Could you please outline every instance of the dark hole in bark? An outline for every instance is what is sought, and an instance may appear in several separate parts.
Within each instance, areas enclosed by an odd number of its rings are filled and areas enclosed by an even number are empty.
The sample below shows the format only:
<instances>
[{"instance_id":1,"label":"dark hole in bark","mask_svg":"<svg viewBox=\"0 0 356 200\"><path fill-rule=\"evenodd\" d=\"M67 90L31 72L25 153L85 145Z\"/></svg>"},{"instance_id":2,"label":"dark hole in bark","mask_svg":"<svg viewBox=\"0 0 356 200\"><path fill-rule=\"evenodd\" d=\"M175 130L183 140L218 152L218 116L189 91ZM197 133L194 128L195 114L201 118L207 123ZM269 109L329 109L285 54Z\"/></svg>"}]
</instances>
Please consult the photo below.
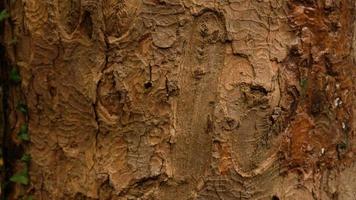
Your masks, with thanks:
<instances>
[{"instance_id":1,"label":"dark hole in bark","mask_svg":"<svg viewBox=\"0 0 356 200\"><path fill-rule=\"evenodd\" d=\"M315 0L294 0L294 2L301 3L307 6L312 6L316 4Z\"/></svg>"},{"instance_id":2,"label":"dark hole in bark","mask_svg":"<svg viewBox=\"0 0 356 200\"><path fill-rule=\"evenodd\" d=\"M337 200L339 196L338 193L339 192L334 192L332 195L332 199L335 200Z\"/></svg>"},{"instance_id":3,"label":"dark hole in bark","mask_svg":"<svg viewBox=\"0 0 356 200\"><path fill-rule=\"evenodd\" d=\"M267 95L268 93L268 92L264 87L257 85L251 85L250 88L252 92L259 92L263 94L263 95Z\"/></svg>"},{"instance_id":4,"label":"dark hole in bark","mask_svg":"<svg viewBox=\"0 0 356 200\"><path fill-rule=\"evenodd\" d=\"M93 28L93 24L90 12L86 11L85 11L83 15L83 19L81 25L82 28L85 34L91 39L92 37Z\"/></svg>"},{"instance_id":5,"label":"dark hole in bark","mask_svg":"<svg viewBox=\"0 0 356 200\"><path fill-rule=\"evenodd\" d=\"M153 86L152 82L146 82L144 85L145 89L148 89L152 87Z\"/></svg>"},{"instance_id":6,"label":"dark hole in bark","mask_svg":"<svg viewBox=\"0 0 356 200\"><path fill-rule=\"evenodd\" d=\"M321 90L314 90L311 96L311 104L310 113L315 117L319 115L322 111L325 103L325 96Z\"/></svg>"},{"instance_id":7,"label":"dark hole in bark","mask_svg":"<svg viewBox=\"0 0 356 200\"><path fill-rule=\"evenodd\" d=\"M290 56L300 56L301 55L301 51L300 53L299 50L297 46L295 45L294 45L290 48L289 52Z\"/></svg>"},{"instance_id":8,"label":"dark hole in bark","mask_svg":"<svg viewBox=\"0 0 356 200\"><path fill-rule=\"evenodd\" d=\"M275 195L273 197L272 195L272 200L279 200L279 197Z\"/></svg>"},{"instance_id":9,"label":"dark hole in bark","mask_svg":"<svg viewBox=\"0 0 356 200\"><path fill-rule=\"evenodd\" d=\"M57 92L56 88L55 88L51 86L49 89L49 92L52 98L56 96Z\"/></svg>"}]
</instances>

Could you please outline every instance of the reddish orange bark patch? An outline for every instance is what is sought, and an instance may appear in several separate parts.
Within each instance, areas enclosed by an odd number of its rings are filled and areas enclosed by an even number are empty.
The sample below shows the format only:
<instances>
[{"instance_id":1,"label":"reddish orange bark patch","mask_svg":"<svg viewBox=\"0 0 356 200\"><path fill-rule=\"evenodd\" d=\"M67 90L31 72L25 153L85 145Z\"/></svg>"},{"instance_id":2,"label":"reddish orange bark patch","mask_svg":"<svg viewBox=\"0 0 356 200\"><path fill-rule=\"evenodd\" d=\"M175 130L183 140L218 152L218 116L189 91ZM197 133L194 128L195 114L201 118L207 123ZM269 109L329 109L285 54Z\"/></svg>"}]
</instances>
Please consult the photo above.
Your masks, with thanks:
<instances>
[{"instance_id":1,"label":"reddish orange bark patch","mask_svg":"<svg viewBox=\"0 0 356 200\"><path fill-rule=\"evenodd\" d=\"M292 121L286 132L287 141L284 145L285 150L290 153L286 156L287 165L292 166L319 167L322 165L330 166L344 161L351 160L354 149L351 144L354 139L353 114L354 83L353 78L355 71L355 67L350 57L350 49L352 38L353 6L351 1L344 0L340 1L331 1L330 5L326 5L326 1L310 1L309 3L295 0L290 2L290 22L292 26L301 38L300 43L296 46L297 52L293 57L292 62L299 68L294 71L303 83L299 86L301 95L298 104L297 114Z\"/></svg>"}]
</instances>

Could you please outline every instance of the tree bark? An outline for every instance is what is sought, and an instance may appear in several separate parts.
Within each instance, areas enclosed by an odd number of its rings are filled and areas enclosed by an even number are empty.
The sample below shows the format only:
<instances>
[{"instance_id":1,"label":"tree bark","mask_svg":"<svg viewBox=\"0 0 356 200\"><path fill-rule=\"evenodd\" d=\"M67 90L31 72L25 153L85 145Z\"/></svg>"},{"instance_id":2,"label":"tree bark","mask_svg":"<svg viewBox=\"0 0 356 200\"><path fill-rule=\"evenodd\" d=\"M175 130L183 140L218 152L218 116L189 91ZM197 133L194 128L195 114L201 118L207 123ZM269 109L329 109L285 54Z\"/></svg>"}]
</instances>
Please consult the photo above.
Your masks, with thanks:
<instances>
[{"instance_id":1,"label":"tree bark","mask_svg":"<svg viewBox=\"0 0 356 200\"><path fill-rule=\"evenodd\" d=\"M355 0L134 0L61 0L8 0L5 4L10 16L4 23L3 44L6 48L6 65L2 66L4 104L1 109L7 120L3 135L3 144L6 173L4 179L9 179L15 173L28 166L29 184L10 183L2 193L12 199L23 197L44 200L50 199L153 200L284 199L288 200L329 199L356 200L355 128L356 120L353 114L355 109L356 23ZM23 125L28 125L29 142L18 137ZM15 68L21 77L21 83L10 82ZM20 158L25 154L31 154L31 159L27 164ZM26 107L27 112L21 111L21 106Z\"/></svg>"}]
</instances>

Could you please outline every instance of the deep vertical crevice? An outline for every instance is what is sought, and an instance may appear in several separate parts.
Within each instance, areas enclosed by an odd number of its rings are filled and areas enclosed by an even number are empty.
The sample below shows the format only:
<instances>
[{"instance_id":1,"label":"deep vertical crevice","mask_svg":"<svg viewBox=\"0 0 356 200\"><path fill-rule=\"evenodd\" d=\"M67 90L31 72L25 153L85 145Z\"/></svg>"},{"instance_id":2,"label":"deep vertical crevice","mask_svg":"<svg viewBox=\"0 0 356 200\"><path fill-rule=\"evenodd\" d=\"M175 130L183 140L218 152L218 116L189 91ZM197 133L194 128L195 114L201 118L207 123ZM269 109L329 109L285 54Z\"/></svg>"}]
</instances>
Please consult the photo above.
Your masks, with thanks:
<instances>
[{"instance_id":1,"label":"deep vertical crevice","mask_svg":"<svg viewBox=\"0 0 356 200\"><path fill-rule=\"evenodd\" d=\"M6 171L7 165L6 158L7 152L5 146L7 136L6 132L7 128L8 121L7 123L7 101L6 101L8 94L8 87L6 83L5 76L4 75L6 71L6 63L4 59L4 47L1 43L0 48L0 64L1 62L0 72L1 76L0 77L0 96L1 100L0 105L0 132L1 142L0 147L1 147L0 151L1 161L2 162L0 179L1 183L1 199L5 199L5 195L4 194L6 193L5 189L5 181L7 176Z\"/></svg>"},{"instance_id":2,"label":"deep vertical crevice","mask_svg":"<svg viewBox=\"0 0 356 200\"><path fill-rule=\"evenodd\" d=\"M10 178L17 173L19 161L22 155L24 155L24 143L23 145L16 143L13 136L14 132L17 133L15 130L15 124L19 121L23 121L26 122L20 125L27 126L26 120L28 120L27 116L21 117L17 114L15 110L20 103L23 99L21 87L20 88L21 78L14 60L10 60L9 54L13 54L16 59L17 53L15 48L10 48L10 45L16 45L16 42L9 42L8 35L11 35L12 41L15 38L13 30L14 25L14 21L11 17L11 9L10 9L12 1L2 1L0 4L0 11L6 11L6 17L3 17L0 23L0 79L1 95L0 112L2 119L0 124L1 140L2 165L1 168L1 199L3 200L19 198L12 196L18 185L10 181Z\"/></svg>"},{"instance_id":3,"label":"deep vertical crevice","mask_svg":"<svg viewBox=\"0 0 356 200\"><path fill-rule=\"evenodd\" d=\"M1 199L7 199L7 195L10 193L11 189L8 185L8 180L12 173L12 169L11 165L12 155L10 155L13 144L11 144L11 140L8 139L10 135L9 132L9 122L8 118L9 114L9 105L8 103L10 86L8 77L9 77L10 68L6 58L6 49L4 45L4 24L2 21L1 25L0 36L1 34L0 55L0 78L1 106L0 110L1 112L1 121L0 125L1 131L1 147L2 159L1 157L3 163L1 167ZM4 5L1 5L1 10L4 10Z\"/></svg>"},{"instance_id":4,"label":"deep vertical crevice","mask_svg":"<svg viewBox=\"0 0 356 200\"><path fill-rule=\"evenodd\" d=\"M8 176L5 169L7 168L7 162L5 162L7 153L5 146L7 136L6 132L7 128L7 101L6 101L8 94L8 87L6 78L8 73L7 74L8 69L7 64L5 57L4 36L4 21L0 21L0 99L0 136L0 140L1 138L0 145L1 160L2 164L0 170L1 170L0 174L1 194L1 199L5 199L5 194L7 193L6 188L8 187L5 187L6 183L5 181ZM5 2L1 0L0 5L0 11L6 10L5 9Z\"/></svg>"},{"instance_id":5,"label":"deep vertical crevice","mask_svg":"<svg viewBox=\"0 0 356 200\"><path fill-rule=\"evenodd\" d=\"M87 36L88 36L89 39L92 39L93 29L93 24L92 20L91 13L87 11L84 11L83 18L81 23L81 27L83 31L83 33Z\"/></svg>"}]
</instances>

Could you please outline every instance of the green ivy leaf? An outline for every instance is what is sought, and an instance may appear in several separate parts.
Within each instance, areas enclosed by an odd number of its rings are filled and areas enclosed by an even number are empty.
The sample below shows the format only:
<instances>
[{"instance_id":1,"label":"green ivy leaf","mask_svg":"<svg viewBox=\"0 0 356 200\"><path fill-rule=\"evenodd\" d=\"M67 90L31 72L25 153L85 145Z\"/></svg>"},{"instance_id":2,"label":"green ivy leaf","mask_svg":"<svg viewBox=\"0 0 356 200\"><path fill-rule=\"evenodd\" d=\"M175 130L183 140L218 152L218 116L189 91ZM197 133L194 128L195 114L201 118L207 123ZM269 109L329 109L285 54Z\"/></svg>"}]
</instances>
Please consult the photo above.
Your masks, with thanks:
<instances>
[{"instance_id":1,"label":"green ivy leaf","mask_svg":"<svg viewBox=\"0 0 356 200\"><path fill-rule=\"evenodd\" d=\"M0 22L9 17L10 16L8 12L6 10L2 10L0 13Z\"/></svg>"},{"instance_id":2,"label":"green ivy leaf","mask_svg":"<svg viewBox=\"0 0 356 200\"><path fill-rule=\"evenodd\" d=\"M28 109L26 104L20 103L17 105L17 110L23 113L23 114L27 114L28 113Z\"/></svg>"},{"instance_id":3,"label":"green ivy leaf","mask_svg":"<svg viewBox=\"0 0 356 200\"><path fill-rule=\"evenodd\" d=\"M21 200L33 200L33 195L30 195L28 196L25 195L21 197Z\"/></svg>"},{"instance_id":4,"label":"green ivy leaf","mask_svg":"<svg viewBox=\"0 0 356 200\"><path fill-rule=\"evenodd\" d=\"M12 68L12 70L10 72L10 76L9 76L11 81L13 81L15 83L19 83L21 80L21 78L17 69L16 68Z\"/></svg>"},{"instance_id":5,"label":"green ivy leaf","mask_svg":"<svg viewBox=\"0 0 356 200\"><path fill-rule=\"evenodd\" d=\"M28 177L28 173L27 169L25 169L13 175L10 179L10 181L14 182L19 184L28 185L29 181Z\"/></svg>"},{"instance_id":6,"label":"green ivy leaf","mask_svg":"<svg viewBox=\"0 0 356 200\"><path fill-rule=\"evenodd\" d=\"M308 85L308 80L306 78L302 78L300 81L300 86L302 91L301 92L303 97L305 95Z\"/></svg>"},{"instance_id":7,"label":"green ivy leaf","mask_svg":"<svg viewBox=\"0 0 356 200\"><path fill-rule=\"evenodd\" d=\"M29 154L25 154L21 157L21 161L26 162L24 163L29 163L31 160L31 155Z\"/></svg>"},{"instance_id":8,"label":"green ivy leaf","mask_svg":"<svg viewBox=\"0 0 356 200\"><path fill-rule=\"evenodd\" d=\"M29 141L30 139L28 133L28 126L27 124L23 124L20 128L20 133L19 131L18 137L23 141Z\"/></svg>"},{"instance_id":9,"label":"green ivy leaf","mask_svg":"<svg viewBox=\"0 0 356 200\"><path fill-rule=\"evenodd\" d=\"M17 37L16 36L8 43L11 45L18 43L17 42Z\"/></svg>"}]
</instances>

